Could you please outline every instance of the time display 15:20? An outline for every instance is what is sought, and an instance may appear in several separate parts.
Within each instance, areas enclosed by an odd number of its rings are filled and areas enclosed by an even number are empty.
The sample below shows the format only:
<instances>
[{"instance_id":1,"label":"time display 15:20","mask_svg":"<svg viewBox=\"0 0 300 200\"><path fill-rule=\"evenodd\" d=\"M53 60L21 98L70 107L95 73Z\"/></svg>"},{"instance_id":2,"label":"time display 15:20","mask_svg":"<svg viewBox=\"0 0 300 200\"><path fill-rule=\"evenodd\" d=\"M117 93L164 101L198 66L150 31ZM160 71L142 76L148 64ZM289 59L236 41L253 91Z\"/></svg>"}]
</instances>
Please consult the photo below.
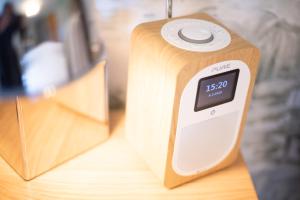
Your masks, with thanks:
<instances>
[{"instance_id":1,"label":"time display 15:20","mask_svg":"<svg viewBox=\"0 0 300 200\"><path fill-rule=\"evenodd\" d=\"M235 91L237 84L239 73L239 69L229 71L210 76L200 79L198 83L198 87L196 96L196 100L194 110L195 112L215 106L229 102L233 100L234 99Z\"/></svg>"},{"instance_id":2,"label":"time display 15:20","mask_svg":"<svg viewBox=\"0 0 300 200\"><path fill-rule=\"evenodd\" d=\"M211 83L213 84L206 85L206 92L210 92L218 89L226 88L227 84L228 86L228 81L226 80L222 81L220 81L216 83Z\"/></svg>"}]
</instances>

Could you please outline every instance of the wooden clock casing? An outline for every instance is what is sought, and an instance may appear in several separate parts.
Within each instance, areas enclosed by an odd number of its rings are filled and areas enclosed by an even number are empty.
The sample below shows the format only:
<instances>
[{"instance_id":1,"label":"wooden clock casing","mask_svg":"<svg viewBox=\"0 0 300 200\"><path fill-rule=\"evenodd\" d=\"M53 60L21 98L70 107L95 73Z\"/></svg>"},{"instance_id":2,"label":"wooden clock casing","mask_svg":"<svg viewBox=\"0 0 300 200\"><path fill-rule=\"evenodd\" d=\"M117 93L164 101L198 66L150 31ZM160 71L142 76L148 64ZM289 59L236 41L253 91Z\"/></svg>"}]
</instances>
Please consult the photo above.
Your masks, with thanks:
<instances>
[{"instance_id":1,"label":"wooden clock casing","mask_svg":"<svg viewBox=\"0 0 300 200\"><path fill-rule=\"evenodd\" d=\"M183 19L198 19L208 21L218 25L224 28L224 26L214 19L206 14L196 14L183 17L163 20L141 24L136 27L132 33L129 68L126 113L126 134L128 139L154 172L164 183L165 187L172 188L205 175L219 170L228 166L234 162L239 152L239 148L254 85L259 57L259 50L254 46L233 32L226 28L230 35L231 41L227 46L219 50L206 52L192 51L176 47L165 40L162 36L162 29L165 24L174 20ZM227 152L225 157L209 168L201 170L195 174L183 175L174 171L174 148L176 139L177 129L179 124L180 102L185 89L191 80L199 73L203 71L210 66L227 61L235 61L244 64L247 68L249 80L244 89L245 93L241 109L240 119L236 137L230 150ZM211 148L219 148L216 146L211 146ZM207 149L208 155L211 149ZM194 103L194 99L189 101Z\"/></svg>"}]
</instances>

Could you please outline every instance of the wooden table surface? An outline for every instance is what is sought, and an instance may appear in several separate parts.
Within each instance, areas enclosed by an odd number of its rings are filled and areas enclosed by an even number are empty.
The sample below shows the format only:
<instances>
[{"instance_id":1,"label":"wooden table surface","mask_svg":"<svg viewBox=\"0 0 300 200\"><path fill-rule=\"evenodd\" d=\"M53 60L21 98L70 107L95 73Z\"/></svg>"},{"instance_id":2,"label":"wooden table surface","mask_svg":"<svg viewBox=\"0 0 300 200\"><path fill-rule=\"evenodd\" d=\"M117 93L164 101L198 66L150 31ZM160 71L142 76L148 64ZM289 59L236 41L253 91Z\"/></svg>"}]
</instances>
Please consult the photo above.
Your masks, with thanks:
<instances>
[{"instance_id":1,"label":"wooden table surface","mask_svg":"<svg viewBox=\"0 0 300 200\"><path fill-rule=\"evenodd\" d=\"M159 181L124 138L123 132L124 128L124 111L114 111L111 115L111 138L106 142L46 173L28 182L19 177L1 157L0 160L0 200L11 199L20 199L24 200L29 199L78 199L82 200L87 199L181 199L185 200L190 199L207 199L211 200L218 199L226 200L241 199L257 199L256 193L250 176L246 166L241 156L234 165L226 169L180 187L170 190L166 189Z\"/></svg>"}]
</instances>

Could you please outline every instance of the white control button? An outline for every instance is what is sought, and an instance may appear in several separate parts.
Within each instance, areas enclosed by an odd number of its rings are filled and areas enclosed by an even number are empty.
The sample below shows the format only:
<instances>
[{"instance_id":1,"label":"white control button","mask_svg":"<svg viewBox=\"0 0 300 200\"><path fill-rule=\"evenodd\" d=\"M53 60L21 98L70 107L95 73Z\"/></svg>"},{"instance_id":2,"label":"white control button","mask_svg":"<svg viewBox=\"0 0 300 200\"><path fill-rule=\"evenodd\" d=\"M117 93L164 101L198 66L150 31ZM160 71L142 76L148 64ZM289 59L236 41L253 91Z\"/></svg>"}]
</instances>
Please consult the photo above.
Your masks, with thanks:
<instances>
[{"instance_id":1,"label":"white control button","mask_svg":"<svg viewBox=\"0 0 300 200\"><path fill-rule=\"evenodd\" d=\"M222 49L226 47L230 44L231 40L230 33L226 29L219 25L208 21L197 19L188 19L176 19L164 24L161 30L161 35L166 41L172 45L185 50L199 52L209 52L216 51Z\"/></svg>"},{"instance_id":2,"label":"white control button","mask_svg":"<svg viewBox=\"0 0 300 200\"><path fill-rule=\"evenodd\" d=\"M201 28L200 28L196 26L189 26L185 27L178 32L180 38L188 42L200 44L203 44L211 42L214 38L213 34L208 30Z\"/></svg>"},{"instance_id":3,"label":"white control button","mask_svg":"<svg viewBox=\"0 0 300 200\"><path fill-rule=\"evenodd\" d=\"M216 112L216 110L211 110L210 115L214 115Z\"/></svg>"}]
</instances>

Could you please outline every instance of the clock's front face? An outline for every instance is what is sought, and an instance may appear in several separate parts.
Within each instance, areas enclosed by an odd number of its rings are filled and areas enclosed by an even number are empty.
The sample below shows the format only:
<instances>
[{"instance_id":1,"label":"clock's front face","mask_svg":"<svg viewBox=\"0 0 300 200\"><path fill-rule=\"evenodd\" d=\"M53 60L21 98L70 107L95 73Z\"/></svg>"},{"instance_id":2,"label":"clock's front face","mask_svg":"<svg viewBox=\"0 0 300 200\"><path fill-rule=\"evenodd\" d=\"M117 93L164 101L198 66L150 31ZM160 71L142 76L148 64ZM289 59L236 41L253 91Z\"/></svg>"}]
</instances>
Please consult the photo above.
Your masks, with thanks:
<instances>
[{"instance_id":1,"label":"clock's front face","mask_svg":"<svg viewBox=\"0 0 300 200\"><path fill-rule=\"evenodd\" d=\"M194 110L199 111L205 109L225 103L232 101L234 98L237 83L239 74L239 69L235 69L235 70L230 71L203 78L199 80L196 98L195 106Z\"/></svg>"},{"instance_id":2,"label":"clock's front face","mask_svg":"<svg viewBox=\"0 0 300 200\"><path fill-rule=\"evenodd\" d=\"M183 89L180 99L175 140L174 145L174 151L172 161L172 167L177 174L183 176L189 176L199 174L216 166L229 156L236 145L239 137L239 132L250 83L250 71L248 65L240 60L227 60L222 62L216 63L205 67L192 76L192 77Z\"/></svg>"}]
</instances>

